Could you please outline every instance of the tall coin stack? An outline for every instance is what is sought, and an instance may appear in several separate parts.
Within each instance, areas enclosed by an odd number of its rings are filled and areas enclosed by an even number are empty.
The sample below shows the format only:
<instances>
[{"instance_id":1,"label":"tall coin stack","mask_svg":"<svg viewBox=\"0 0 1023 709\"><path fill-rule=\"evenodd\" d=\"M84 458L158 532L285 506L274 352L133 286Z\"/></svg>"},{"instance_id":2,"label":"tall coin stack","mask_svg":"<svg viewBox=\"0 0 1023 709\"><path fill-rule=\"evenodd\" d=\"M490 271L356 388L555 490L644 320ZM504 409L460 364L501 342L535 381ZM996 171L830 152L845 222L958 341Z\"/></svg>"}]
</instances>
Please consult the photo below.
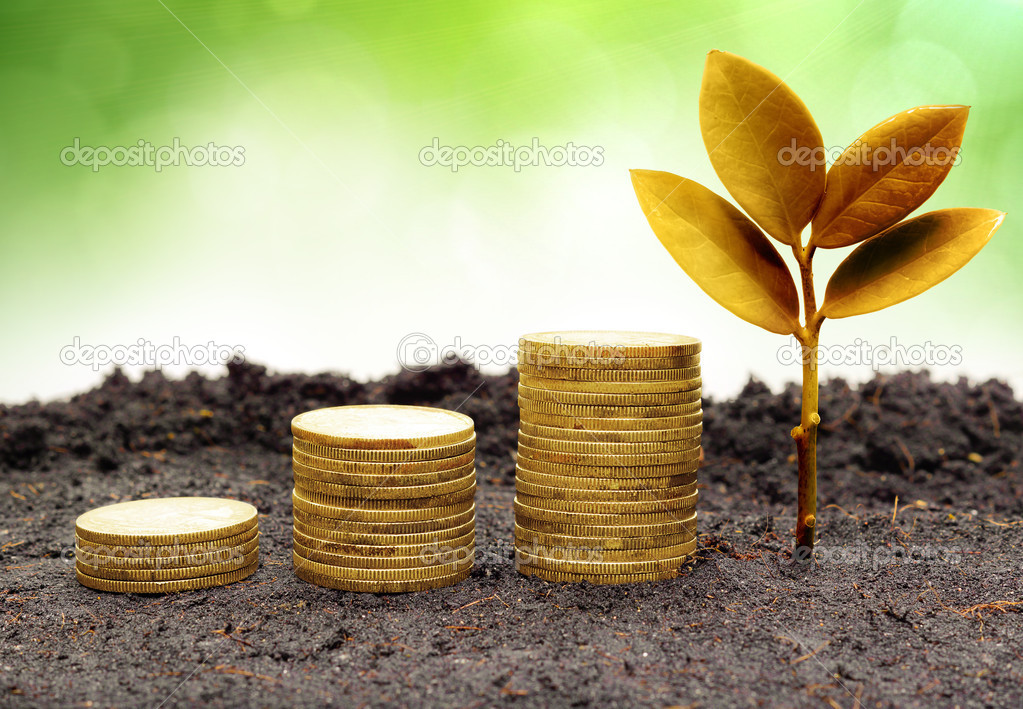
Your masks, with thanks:
<instances>
[{"instance_id":1,"label":"tall coin stack","mask_svg":"<svg viewBox=\"0 0 1023 709\"><path fill-rule=\"evenodd\" d=\"M475 544L475 433L472 419L459 413L435 408L406 406L342 406L306 412L293 418L294 524L293 560L296 576L313 584L349 591L382 593L419 591L451 585L464 579L472 572Z\"/></svg>"},{"instance_id":2,"label":"tall coin stack","mask_svg":"<svg viewBox=\"0 0 1023 709\"><path fill-rule=\"evenodd\" d=\"M516 565L520 572L553 581L615 584L672 578L696 548L696 474L699 463L702 426L700 361L701 342L693 337L655 333L598 331L542 332L524 336L519 343L519 395L520 421L516 470L515 527Z\"/></svg>"},{"instance_id":3,"label":"tall coin stack","mask_svg":"<svg viewBox=\"0 0 1023 709\"><path fill-rule=\"evenodd\" d=\"M132 593L161 593L214 587L239 581L255 573L259 565L258 513L253 505L236 500L201 497L151 498L118 503L90 510L76 519L76 576L81 584L96 590Z\"/></svg>"}]
</instances>

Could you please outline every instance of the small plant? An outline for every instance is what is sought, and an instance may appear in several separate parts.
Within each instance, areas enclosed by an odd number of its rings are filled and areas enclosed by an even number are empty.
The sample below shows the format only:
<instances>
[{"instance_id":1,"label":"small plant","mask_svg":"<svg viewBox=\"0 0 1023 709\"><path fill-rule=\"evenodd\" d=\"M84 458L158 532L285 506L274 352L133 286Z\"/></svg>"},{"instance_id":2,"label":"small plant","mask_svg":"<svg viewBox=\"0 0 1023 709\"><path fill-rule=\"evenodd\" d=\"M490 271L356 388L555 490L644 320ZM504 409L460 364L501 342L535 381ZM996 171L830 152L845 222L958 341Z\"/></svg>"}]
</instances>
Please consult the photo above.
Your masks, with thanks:
<instances>
[{"instance_id":1,"label":"small plant","mask_svg":"<svg viewBox=\"0 0 1023 709\"><path fill-rule=\"evenodd\" d=\"M713 299L739 317L772 332L794 336L802 346L802 408L800 424L792 430L798 461L798 500L795 558L808 559L813 548L816 519L816 436L819 423L817 353L821 326L826 318L841 318L877 311L920 294L960 269L987 243L1006 215L992 209L942 209L900 222L933 194L957 159L969 108L965 106L920 106L895 115L865 132L824 172L825 149L819 129L801 99L773 73L734 54L712 50L707 58L699 100L700 129L712 164L722 183L750 218L727 201L697 183L667 172L632 170L632 183L653 232L689 277ZM827 286L823 304L818 309L813 280L814 251L860 244L837 268ZM803 322L799 321L799 296L791 272L764 232L791 249L798 266L802 290ZM810 224L810 237L804 245L803 230Z\"/></svg>"}]
</instances>

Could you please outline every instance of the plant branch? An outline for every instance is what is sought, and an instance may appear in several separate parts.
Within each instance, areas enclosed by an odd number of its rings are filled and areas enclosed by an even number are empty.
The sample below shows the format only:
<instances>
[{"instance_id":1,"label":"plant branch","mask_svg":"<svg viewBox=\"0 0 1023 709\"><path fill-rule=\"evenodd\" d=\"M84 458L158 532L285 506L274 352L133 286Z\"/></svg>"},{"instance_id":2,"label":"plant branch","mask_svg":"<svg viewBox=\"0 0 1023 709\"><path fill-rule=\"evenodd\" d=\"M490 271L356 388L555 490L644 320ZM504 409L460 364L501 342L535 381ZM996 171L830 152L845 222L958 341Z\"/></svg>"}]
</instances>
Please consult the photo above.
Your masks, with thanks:
<instances>
[{"instance_id":1,"label":"plant branch","mask_svg":"<svg viewBox=\"0 0 1023 709\"><path fill-rule=\"evenodd\" d=\"M799 265L803 296L805 322L797 336L802 346L803 379L802 384L802 407L800 424L793 429L791 434L796 443L798 467L798 499L795 559L804 561L810 558L815 539L816 513L816 436L820 418L818 410L819 385L818 376L818 358L819 332L823 319L818 314L813 280L812 261L815 248L811 245L805 247L793 244L793 252Z\"/></svg>"}]
</instances>

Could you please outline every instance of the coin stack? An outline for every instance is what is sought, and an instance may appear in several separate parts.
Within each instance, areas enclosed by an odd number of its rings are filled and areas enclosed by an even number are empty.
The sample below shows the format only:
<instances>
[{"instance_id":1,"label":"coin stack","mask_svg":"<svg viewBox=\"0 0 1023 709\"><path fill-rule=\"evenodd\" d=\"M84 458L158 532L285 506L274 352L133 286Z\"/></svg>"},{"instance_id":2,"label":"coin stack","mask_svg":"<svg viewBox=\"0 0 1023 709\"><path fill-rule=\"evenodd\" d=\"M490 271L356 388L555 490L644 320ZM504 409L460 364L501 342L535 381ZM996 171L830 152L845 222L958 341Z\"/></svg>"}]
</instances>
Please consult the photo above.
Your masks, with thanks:
<instances>
[{"instance_id":1,"label":"coin stack","mask_svg":"<svg viewBox=\"0 0 1023 709\"><path fill-rule=\"evenodd\" d=\"M294 523L293 559L296 576L313 584L349 591L383 593L419 591L451 585L465 579L472 570L475 545L475 432L471 417L438 408L406 406L342 406L306 412L293 419Z\"/></svg>"},{"instance_id":2,"label":"coin stack","mask_svg":"<svg viewBox=\"0 0 1023 709\"><path fill-rule=\"evenodd\" d=\"M234 500L198 497L180 497L129 501L101 507L82 514L76 521L76 574L80 583L96 590L135 593L159 593L207 588L239 581L255 573L259 564L259 536L257 510L250 504Z\"/></svg>"},{"instance_id":3,"label":"coin stack","mask_svg":"<svg viewBox=\"0 0 1023 709\"><path fill-rule=\"evenodd\" d=\"M553 581L615 584L672 578L696 548L696 472L699 464L702 423L700 361L701 341L687 336L654 333L593 331L531 333L520 339L518 364L520 421L516 472L515 525L516 565L520 572Z\"/></svg>"}]
</instances>

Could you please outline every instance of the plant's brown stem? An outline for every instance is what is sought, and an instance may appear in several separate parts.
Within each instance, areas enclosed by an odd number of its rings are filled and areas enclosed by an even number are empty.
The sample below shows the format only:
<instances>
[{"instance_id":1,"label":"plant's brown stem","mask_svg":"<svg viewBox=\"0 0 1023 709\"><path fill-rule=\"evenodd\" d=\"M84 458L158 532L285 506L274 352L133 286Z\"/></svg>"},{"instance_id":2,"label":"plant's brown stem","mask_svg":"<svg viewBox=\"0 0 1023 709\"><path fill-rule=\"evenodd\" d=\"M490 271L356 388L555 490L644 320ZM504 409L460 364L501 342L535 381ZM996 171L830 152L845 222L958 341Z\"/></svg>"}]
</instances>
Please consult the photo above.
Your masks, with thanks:
<instances>
[{"instance_id":1,"label":"plant's brown stem","mask_svg":"<svg viewBox=\"0 0 1023 709\"><path fill-rule=\"evenodd\" d=\"M800 424L790 432L797 446L798 478L798 501L796 527L796 546L794 556L797 560L806 561L811 558L815 540L817 496L816 491L816 442L817 430L820 420L818 409L819 384L818 377L818 355L819 333L823 318L819 317L817 310L812 271L813 246L793 245L793 251L799 264L803 293L805 324L796 335L802 346L803 379L802 384L802 407Z\"/></svg>"}]
</instances>

